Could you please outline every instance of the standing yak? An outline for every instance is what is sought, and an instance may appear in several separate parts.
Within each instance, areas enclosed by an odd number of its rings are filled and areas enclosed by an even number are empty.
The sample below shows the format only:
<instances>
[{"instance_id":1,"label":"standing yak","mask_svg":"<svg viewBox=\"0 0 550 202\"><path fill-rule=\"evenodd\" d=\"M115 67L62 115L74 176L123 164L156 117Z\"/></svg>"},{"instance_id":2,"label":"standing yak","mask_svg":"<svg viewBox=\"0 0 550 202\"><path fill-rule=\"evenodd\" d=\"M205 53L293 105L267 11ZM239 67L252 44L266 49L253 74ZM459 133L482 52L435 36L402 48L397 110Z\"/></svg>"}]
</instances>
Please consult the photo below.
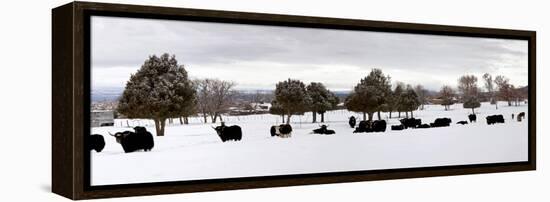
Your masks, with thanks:
<instances>
[{"instance_id":1,"label":"standing yak","mask_svg":"<svg viewBox=\"0 0 550 202\"><path fill-rule=\"evenodd\" d=\"M112 136L116 138L117 143L121 144L125 153L128 153L140 150L146 151L150 151L154 146L154 139L151 133L147 131L145 127L138 126L134 128L135 132L130 131L118 132L113 135L113 134L108 133Z\"/></svg>"},{"instance_id":2,"label":"standing yak","mask_svg":"<svg viewBox=\"0 0 550 202\"><path fill-rule=\"evenodd\" d=\"M474 114L470 114L469 116L468 114L468 118L470 122L470 123L475 122L476 122L477 116Z\"/></svg>"},{"instance_id":3,"label":"standing yak","mask_svg":"<svg viewBox=\"0 0 550 202\"><path fill-rule=\"evenodd\" d=\"M222 141L223 142L225 142L229 140L240 141L242 138L242 131L240 126L236 125L230 126L226 126L223 121L220 126L215 127L211 127L215 130Z\"/></svg>"}]
</instances>

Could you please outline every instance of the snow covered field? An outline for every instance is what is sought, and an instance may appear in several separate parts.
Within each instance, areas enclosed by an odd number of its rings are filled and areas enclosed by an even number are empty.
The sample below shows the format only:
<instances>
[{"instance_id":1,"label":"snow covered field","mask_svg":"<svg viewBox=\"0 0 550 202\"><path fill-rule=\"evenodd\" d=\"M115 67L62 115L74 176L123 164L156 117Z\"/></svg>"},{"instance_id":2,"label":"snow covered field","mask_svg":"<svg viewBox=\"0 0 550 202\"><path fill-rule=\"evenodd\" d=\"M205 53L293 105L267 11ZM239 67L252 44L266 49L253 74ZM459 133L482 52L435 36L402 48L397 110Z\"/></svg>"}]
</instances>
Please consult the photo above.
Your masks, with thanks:
<instances>
[{"instance_id":1,"label":"snow covered field","mask_svg":"<svg viewBox=\"0 0 550 202\"><path fill-rule=\"evenodd\" d=\"M423 123L433 122L435 118L448 117L453 120L451 127L423 129L411 129L400 131L391 131L389 126L399 124L397 113L393 113L394 118L389 120L387 112L381 116L389 122L385 133L353 133L347 122L349 116L363 117L359 114L341 110L328 112L325 117L326 124L337 133L331 136L310 134L311 130L319 126L311 123L311 113L292 117L293 134L291 138L283 139L270 136L269 129L272 124L280 124L280 116L268 115L259 115L223 117L227 125L239 124L243 131L243 139L239 142L222 142L211 127L212 123L204 124L199 117L191 118L189 125L180 125L178 119L168 126L164 137L155 137L155 148L150 152L124 153L120 145L107 134L131 129L127 125L147 125L147 129L154 134L154 125L149 120L123 120L117 119L114 127L106 127L92 128L92 134L100 134L105 137L106 146L102 153L91 152L91 185L102 185L226 178L349 171L473 164L526 161L528 156L528 121L519 122L511 119L511 113L528 112L526 103L516 107L509 107L504 103L499 103L499 109L484 102L480 108L476 109L478 123L457 126L456 121L467 120L467 116L472 110L462 108L461 104L453 105L450 111L445 111L442 105L427 105L423 111L414 111L415 118L421 118ZM502 114L506 120L506 124L486 125L485 115Z\"/></svg>"}]
</instances>

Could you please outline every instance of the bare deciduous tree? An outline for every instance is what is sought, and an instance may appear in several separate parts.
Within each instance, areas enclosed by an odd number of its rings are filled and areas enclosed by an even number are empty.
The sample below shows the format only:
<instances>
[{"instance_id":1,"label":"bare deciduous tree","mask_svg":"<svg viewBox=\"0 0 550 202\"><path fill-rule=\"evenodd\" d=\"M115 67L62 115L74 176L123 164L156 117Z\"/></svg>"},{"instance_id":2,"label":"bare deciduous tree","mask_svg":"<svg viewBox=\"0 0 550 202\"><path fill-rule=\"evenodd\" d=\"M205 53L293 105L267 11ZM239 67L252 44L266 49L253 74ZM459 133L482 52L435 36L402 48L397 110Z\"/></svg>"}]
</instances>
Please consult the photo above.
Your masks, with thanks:
<instances>
[{"instance_id":1,"label":"bare deciduous tree","mask_svg":"<svg viewBox=\"0 0 550 202\"><path fill-rule=\"evenodd\" d=\"M493 78L490 74L486 73L483 76L484 81L484 85L486 89L489 94L490 98L490 103L495 105L496 109L498 109L498 101L495 96L494 87L494 82Z\"/></svg>"},{"instance_id":2,"label":"bare deciduous tree","mask_svg":"<svg viewBox=\"0 0 550 202\"><path fill-rule=\"evenodd\" d=\"M441 104L442 105L445 107L445 110L449 110L451 105L453 104L453 97L455 93L451 86L446 85L441 88L439 95L442 101Z\"/></svg>"},{"instance_id":3,"label":"bare deciduous tree","mask_svg":"<svg viewBox=\"0 0 550 202\"><path fill-rule=\"evenodd\" d=\"M513 94L512 87L509 82L509 79L501 75L500 75L496 77L494 82L497 84L498 90L498 97L508 102L508 106L511 106L512 104Z\"/></svg>"}]
</instances>

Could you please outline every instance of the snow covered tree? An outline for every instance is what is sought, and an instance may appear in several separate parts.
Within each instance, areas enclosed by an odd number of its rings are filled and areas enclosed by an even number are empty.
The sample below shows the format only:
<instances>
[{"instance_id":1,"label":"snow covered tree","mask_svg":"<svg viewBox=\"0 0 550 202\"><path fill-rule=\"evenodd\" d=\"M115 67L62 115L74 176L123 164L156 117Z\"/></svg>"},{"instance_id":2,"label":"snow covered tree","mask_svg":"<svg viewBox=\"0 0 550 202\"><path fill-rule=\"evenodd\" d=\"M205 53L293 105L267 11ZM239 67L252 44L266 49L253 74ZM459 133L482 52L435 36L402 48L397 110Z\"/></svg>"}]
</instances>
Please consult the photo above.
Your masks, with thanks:
<instances>
[{"instance_id":1,"label":"snow covered tree","mask_svg":"<svg viewBox=\"0 0 550 202\"><path fill-rule=\"evenodd\" d=\"M455 93L451 86L446 85L442 87L439 93L439 96L441 100L441 105L443 105L444 106L446 111L450 109L450 106L454 104L453 98Z\"/></svg>"},{"instance_id":2,"label":"snow covered tree","mask_svg":"<svg viewBox=\"0 0 550 202\"><path fill-rule=\"evenodd\" d=\"M366 120L366 115L368 115L368 120L372 121L373 114L378 111L378 119L381 119L380 115L380 111L384 110L385 105L387 105L387 100L390 95L391 97L391 91L390 78L385 76L380 69L373 69L368 76L360 80L360 81L354 88L350 95L346 98L345 105L348 110L363 113L363 119Z\"/></svg>"},{"instance_id":3,"label":"snow covered tree","mask_svg":"<svg viewBox=\"0 0 550 202\"><path fill-rule=\"evenodd\" d=\"M189 108L193 105L196 93L192 83L188 78L187 72L182 65L179 65L174 55L171 56L165 53L159 57L155 55L150 56L136 73L130 76L120 100L117 108L118 112L129 118L138 118L153 119L155 123L156 131L157 136L163 136L165 127L166 119L173 117L178 117L186 113Z\"/></svg>"},{"instance_id":4,"label":"snow covered tree","mask_svg":"<svg viewBox=\"0 0 550 202\"><path fill-rule=\"evenodd\" d=\"M473 75L464 75L459 78L458 83L458 89L459 91L462 95L463 107L466 108L470 108L472 109L472 113L475 113L473 109L481 107L480 106L479 97L479 89L477 86L477 77Z\"/></svg>"},{"instance_id":5,"label":"snow covered tree","mask_svg":"<svg viewBox=\"0 0 550 202\"><path fill-rule=\"evenodd\" d=\"M486 73L483 76L484 82L484 86L488 93L490 98L490 103L495 105L496 109L498 109L498 101L495 96L494 87L494 82L493 78L490 74Z\"/></svg>"},{"instance_id":6,"label":"snow covered tree","mask_svg":"<svg viewBox=\"0 0 550 202\"><path fill-rule=\"evenodd\" d=\"M288 80L280 82L276 84L275 95L275 99L281 106L284 112L287 116L286 124L290 124L290 119L293 114L302 113L308 111L311 103L311 99L308 95L305 84L302 81L289 79Z\"/></svg>"},{"instance_id":7,"label":"snow covered tree","mask_svg":"<svg viewBox=\"0 0 550 202\"><path fill-rule=\"evenodd\" d=\"M310 109L312 113L312 123L316 123L317 112L321 115L321 122L324 122L324 115L326 111L330 110L335 108L339 101L337 97L325 87L322 83L312 82L306 88L308 94L312 101Z\"/></svg>"}]
</instances>

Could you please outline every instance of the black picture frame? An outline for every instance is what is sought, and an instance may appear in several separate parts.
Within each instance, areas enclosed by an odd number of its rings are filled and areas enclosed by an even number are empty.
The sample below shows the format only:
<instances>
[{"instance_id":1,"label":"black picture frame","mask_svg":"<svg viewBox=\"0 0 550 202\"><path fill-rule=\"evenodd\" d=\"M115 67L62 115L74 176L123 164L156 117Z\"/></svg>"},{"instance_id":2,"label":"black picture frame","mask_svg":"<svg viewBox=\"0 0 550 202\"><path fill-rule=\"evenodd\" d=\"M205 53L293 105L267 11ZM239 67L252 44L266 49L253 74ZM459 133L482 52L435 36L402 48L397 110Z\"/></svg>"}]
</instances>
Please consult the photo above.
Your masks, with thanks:
<instances>
[{"instance_id":1,"label":"black picture frame","mask_svg":"<svg viewBox=\"0 0 550 202\"><path fill-rule=\"evenodd\" d=\"M84 199L178 193L270 187L395 179L517 171L536 170L536 32L530 31L452 26L406 23L360 20L253 13L177 8L83 2L72 2L52 10L52 172L52 188L53 192L71 199ZM113 16L120 17L230 23L335 29L400 33L406 33L491 38L528 40L528 94L529 98L528 115L529 124L528 139L528 161L522 162L412 168L345 172L290 175L190 181L180 182L165 182L119 185L90 186L90 154L84 150L84 137L89 134L90 118L90 16Z\"/></svg>"}]
</instances>

